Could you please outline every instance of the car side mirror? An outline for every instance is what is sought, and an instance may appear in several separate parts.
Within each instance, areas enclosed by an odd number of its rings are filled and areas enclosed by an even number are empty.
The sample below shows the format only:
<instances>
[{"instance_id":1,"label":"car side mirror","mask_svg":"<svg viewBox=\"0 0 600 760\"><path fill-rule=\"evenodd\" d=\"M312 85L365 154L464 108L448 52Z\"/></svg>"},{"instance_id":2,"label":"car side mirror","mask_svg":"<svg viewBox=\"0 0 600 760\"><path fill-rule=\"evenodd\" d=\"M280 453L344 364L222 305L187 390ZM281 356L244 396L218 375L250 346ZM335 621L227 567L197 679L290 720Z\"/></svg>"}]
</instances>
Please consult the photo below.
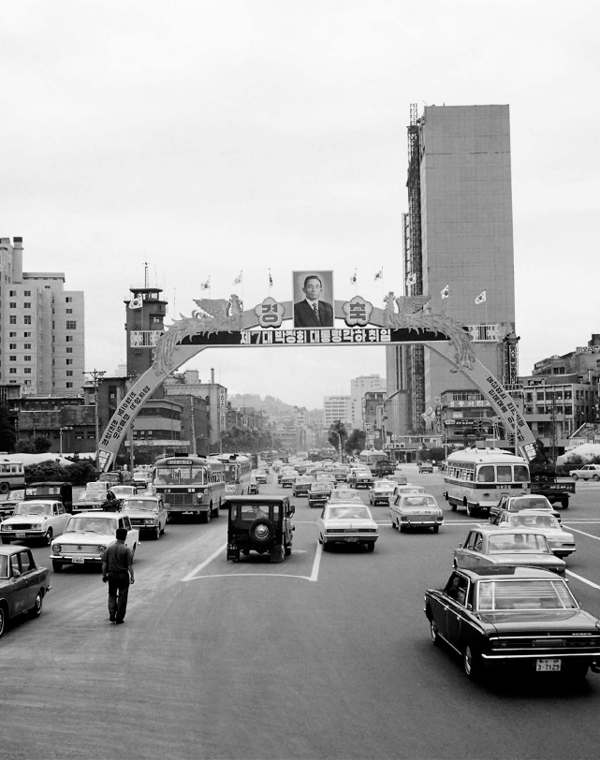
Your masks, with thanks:
<instances>
[{"instance_id":1,"label":"car side mirror","mask_svg":"<svg viewBox=\"0 0 600 760\"><path fill-rule=\"evenodd\" d=\"M464 545L463 544L459 544L457 548L460 549L464 548Z\"/></svg>"}]
</instances>

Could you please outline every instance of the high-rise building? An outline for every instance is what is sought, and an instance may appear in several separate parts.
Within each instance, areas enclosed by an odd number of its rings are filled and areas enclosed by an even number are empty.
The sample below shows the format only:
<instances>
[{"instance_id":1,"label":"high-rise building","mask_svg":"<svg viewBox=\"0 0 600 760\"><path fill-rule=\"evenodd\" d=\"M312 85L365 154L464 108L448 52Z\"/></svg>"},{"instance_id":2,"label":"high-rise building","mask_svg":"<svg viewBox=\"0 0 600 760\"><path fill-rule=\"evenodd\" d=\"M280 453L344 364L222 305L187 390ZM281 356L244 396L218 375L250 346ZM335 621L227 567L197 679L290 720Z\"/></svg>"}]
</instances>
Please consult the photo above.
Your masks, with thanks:
<instances>
[{"instance_id":1,"label":"high-rise building","mask_svg":"<svg viewBox=\"0 0 600 760\"><path fill-rule=\"evenodd\" d=\"M340 396L328 396L324 397L324 422L326 430L336 421L340 421L350 429L352 425L352 417L351 396L338 395Z\"/></svg>"},{"instance_id":2,"label":"high-rise building","mask_svg":"<svg viewBox=\"0 0 600 760\"><path fill-rule=\"evenodd\" d=\"M367 392L386 391L386 383L385 378L381 378L379 374L372 374L351 379L351 402L352 428L362 430L364 422L363 415L364 397Z\"/></svg>"},{"instance_id":3,"label":"high-rise building","mask_svg":"<svg viewBox=\"0 0 600 760\"><path fill-rule=\"evenodd\" d=\"M12 244L10 238L0 238L0 383L20 385L24 394L62 395L72 393L80 393L85 382L84 365L85 334L84 327L84 292L64 290L65 278L64 272L23 272L23 238L14 236Z\"/></svg>"},{"instance_id":4,"label":"high-rise building","mask_svg":"<svg viewBox=\"0 0 600 760\"><path fill-rule=\"evenodd\" d=\"M515 330L514 266L509 113L508 105L426 107L421 118L413 105L408 133L408 212L405 216L404 235L405 295L427 294L431 298L426 308L453 318L469 327L478 359L502 382L508 385L516 381L515 346L505 339ZM423 414L430 406L434 409L444 391L473 388L468 379L451 371L450 364L420 345L387 349L388 398L399 390L405 390L407 429L412 432L424 432Z\"/></svg>"}]
</instances>

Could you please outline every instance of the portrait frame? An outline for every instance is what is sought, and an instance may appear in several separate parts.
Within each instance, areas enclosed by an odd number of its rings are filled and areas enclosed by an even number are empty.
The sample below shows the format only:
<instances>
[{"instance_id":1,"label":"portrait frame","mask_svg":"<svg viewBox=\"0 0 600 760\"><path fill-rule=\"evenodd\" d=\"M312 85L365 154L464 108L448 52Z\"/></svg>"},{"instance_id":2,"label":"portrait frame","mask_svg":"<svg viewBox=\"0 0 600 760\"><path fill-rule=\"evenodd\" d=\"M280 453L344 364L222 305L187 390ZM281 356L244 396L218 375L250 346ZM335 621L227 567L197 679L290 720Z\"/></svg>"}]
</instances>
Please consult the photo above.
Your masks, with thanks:
<instances>
[{"instance_id":1,"label":"portrait frame","mask_svg":"<svg viewBox=\"0 0 600 760\"><path fill-rule=\"evenodd\" d=\"M294 328L306 328L315 329L330 328L334 327L335 311L333 280L333 270L298 270L292 272L293 288L294 320ZM306 279L313 277L318 278L322 286L319 300L321 304L321 323L317 322L313 315L308 316L307 307L302 303L306 301L306 296L303 290Z\"/></svg>"}]
</instances>

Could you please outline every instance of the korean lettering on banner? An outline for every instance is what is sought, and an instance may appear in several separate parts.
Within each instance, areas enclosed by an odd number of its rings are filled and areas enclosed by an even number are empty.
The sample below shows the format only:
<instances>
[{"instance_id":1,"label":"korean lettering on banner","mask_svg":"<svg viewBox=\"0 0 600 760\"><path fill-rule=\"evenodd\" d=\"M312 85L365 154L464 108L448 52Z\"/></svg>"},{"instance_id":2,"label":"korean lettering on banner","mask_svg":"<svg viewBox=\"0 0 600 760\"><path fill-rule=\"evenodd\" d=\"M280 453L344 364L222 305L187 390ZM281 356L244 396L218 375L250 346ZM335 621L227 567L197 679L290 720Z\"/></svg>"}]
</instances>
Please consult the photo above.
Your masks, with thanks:
<instances>
[{"instance_id":1,"label":"korean lettering on banner","mask_svg":"<svg viewBox=\"0 0 600 760\"><path fill-rule=\"evenodd\" d=\"M110 422L104 433L102 440L100 441L101 445L109 445L111 439L119 439L127 426L138 406L142 404L145 398L151 391L150 386L145 385L139 392L131 391L121 403Z\"/></svg>"},{"instance_id":2,"label":"korean lettering on banner","mask_svg":"<svg viewBox=\"0 0 600 760\"><path fill-rule=\"evenodd\" d=\"M374 328L346 328L342 329L330 328L282 330L276 329L269 331L242 331L240 345L323 345L332 344L336 345L370 343L391 343L391 329L376 327Z\"/></svg>"},{"instance_id":3,"label":"korean lettering on banner","mask_svg":"<svg viewBox=\"0 0 600 760\"><path fill-rule=\"evenodd\" d=\"M488 393L497 406L505 416L504 420L511 428L510 432L514 434L516 428L517 440L521 442L525 440L522 430L525 426L525 422L520 414L518 409L510 396L493 376L488 376L486 380L488 384Z\"/></svg>"}]
</instances>

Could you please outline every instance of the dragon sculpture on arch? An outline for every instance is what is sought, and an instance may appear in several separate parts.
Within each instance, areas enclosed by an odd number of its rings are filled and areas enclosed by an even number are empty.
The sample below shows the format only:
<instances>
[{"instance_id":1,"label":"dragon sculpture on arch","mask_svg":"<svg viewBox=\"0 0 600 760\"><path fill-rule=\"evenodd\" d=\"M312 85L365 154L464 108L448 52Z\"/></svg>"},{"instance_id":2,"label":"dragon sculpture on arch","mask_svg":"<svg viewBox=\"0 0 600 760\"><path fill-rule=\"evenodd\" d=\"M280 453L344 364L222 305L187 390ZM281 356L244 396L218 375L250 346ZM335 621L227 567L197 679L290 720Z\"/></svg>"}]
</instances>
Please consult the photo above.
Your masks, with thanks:
<instances>
[{"instance_id":1,"label":"dragon sculpture on arch","mask_svg":"<svg viewBox=\"0 0 600 760\"><path fill-rule=\"evenodd\" d=\"M452 371L456 372L461 369L472 369L475 361L475 356L472 345L471 337L462 324L448 316L424 311L424 307L430 301L430 296L420 295L394 297L394 293L390 291L384 298L385 305L384 312L384 323L386 327L398 329L411 329L417 332L424 331L434 331L446 335L450 341L455 351L454 360L457 366Z\"/></svg>"},{"instance_id":2,"label":"dragon sculpture on arch","mask_svg":"<svg viewBox=\"0 0 600 760\"><path fill-rule=\"evenodd\" d=\"M167 373L173 370L173 354L177 346L181 344L183 339L199 334L208 334L220 332L233 332L242 330L242 314L243 310L242 301L237 295L233 294L229 299L209 299L193 300L200 309L192 311L192 317L186 317L180 314L181 319L170 325L158 341L153 352L153 364L158 372Z\"/></svg>"}]
</instances>

